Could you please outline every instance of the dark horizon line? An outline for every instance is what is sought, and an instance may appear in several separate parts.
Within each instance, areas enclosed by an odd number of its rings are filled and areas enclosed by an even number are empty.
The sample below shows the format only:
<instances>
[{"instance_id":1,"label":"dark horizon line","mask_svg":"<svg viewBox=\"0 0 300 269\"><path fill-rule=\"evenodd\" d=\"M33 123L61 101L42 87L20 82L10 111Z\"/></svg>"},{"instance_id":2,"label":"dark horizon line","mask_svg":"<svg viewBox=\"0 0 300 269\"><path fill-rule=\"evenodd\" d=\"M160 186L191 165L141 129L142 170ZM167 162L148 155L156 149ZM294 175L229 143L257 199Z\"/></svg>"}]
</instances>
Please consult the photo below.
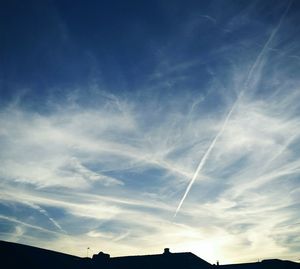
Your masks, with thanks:
<instances>
[{"instance_id":1,"label":"dark horizon line","mask_svg":"<svg viewBox=\"0 0 300 269\"><path fill-rule=\"evenodd\" d=\"M136 254L120 256L113 256L111 257L109 253L105 253L101 251L100 252L85 256L79 256L67 253L54 250L26 244L15 242L8 241L0 239L0 244L2 243L1 242L9 244L17 245L29 248L37 249L45 252L54 253L61 255L65 255L71 257L79 259L87 259L92 260L96 258L98 256L104 256L104 255L110 259L126 258L135 257L143 257L167 255L178 254L191 254L204 261L210 264L209 262L208 262L192 252L188 251L182 252L171 252L169 248L164 248L164 251L160 253L144 254ZM300 265L300 259L294 260L289 260L274 258L263 258L265 259L260 259L257 261L246 261L237 263L233 263L221 264L224 265L237 265L257 263L269 261L283 261L292 262ZM217 263L221 260L216 259ZM88 246L87 249L91 249Z\"/></svg>"}]
</instances>

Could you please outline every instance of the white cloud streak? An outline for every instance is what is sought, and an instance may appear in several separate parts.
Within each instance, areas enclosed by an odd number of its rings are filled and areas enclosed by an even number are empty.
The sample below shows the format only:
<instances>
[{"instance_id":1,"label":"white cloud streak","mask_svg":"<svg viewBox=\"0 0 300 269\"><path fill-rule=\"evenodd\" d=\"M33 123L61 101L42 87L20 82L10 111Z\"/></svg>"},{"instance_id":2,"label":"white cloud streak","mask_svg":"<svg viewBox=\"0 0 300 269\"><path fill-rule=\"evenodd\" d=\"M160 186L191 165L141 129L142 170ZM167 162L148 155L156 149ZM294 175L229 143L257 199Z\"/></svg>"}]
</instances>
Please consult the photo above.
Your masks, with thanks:
<instances>
[{"instance_id":1,"label":"white cloud streak","mask_svg":"<svg viewBox=\"0 0 300 269\"><path fill-rule=\"evenodd\" d=\"M273 47L280 43L282 31L279 26L286 30L285 21L281 20L263 47L251 68L248 55L257 55L251 37L242 44L248 43L247 54L236 44L219 48L215 55L231 60L222 71L208 61L197 60L182 62L170 57L167 66L158 65L154 73L159 74L159 79L154 77L135 97L132 93L128 98L110 94L103 96L103 91L95 87L92 98L97 104L90 107L80 104L80 94L84 94L86 89L82 89L62 105L50 106L48 114L22 108L22 99L8 107L2 107L0 111L1 210L2 238L84 256L88 245L95 252L102 250L116 255L156 253L169 246L174 251L192 251L211 262L219 259L222 263L254 260L273 257L295 259L298 252L296 244L288 239L297 238L299 231L299 191L299 151L300 118L299 63L289 55L297 55L298 45L292 41L280 46L281 54L268 49L271 42ZM190 83L179 95L157 93L154 89L163 92L165 88L164 83L176 83L177 75L189 73L198 77L204 62L212 77L197 96L198 85L189 92ZM185 202L185 210L172 219L178 195L195 175L194 167L204 180L195 181ZM243 96L232 109L232 101L245 83L251 91L245 90ZM227 120L221 115L232 110ZM196 162L200 155L204 156L200 163ZM223 18L216 17L217 23ZM149 94L149 87L154 91Z\"/></svg>"},{"instance_id":2,"label":"white cloud streak","mask_svg":"<svg viewBox=\"0 0 300 269\"><path fill-rule=\"evenodd\" d=\"M270 36L266 42L264 46L258 55L255 61L251 67L245 81L239 94L237 99L228 113L220 130L212 141L207 150L201 159L193 176L185 191L185 192L177 207L175 212L174 217L177 215L181 208L181 207L197 177L198 177L199 173L205 164L207 159L209 156L220 136L221 137L230 119L232 114L235 110L245 92L248 88L254 73L256 69L261 62L265 54L267 49L271 43L278 31L293 1L290 1L287 6L282 15L277 25L272 32Z\"/></svg>"}]
</instances>

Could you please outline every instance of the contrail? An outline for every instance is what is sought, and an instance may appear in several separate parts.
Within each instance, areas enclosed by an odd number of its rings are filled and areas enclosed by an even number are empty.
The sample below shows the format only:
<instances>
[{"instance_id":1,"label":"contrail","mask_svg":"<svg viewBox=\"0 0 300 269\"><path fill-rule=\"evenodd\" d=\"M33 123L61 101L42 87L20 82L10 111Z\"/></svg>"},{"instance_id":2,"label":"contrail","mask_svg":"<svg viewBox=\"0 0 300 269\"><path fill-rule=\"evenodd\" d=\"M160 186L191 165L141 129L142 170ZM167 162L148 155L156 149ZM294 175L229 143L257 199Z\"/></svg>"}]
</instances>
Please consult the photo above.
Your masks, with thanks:
<instances>
[{"instance_id":1,"label":"contrail","mask_svg":"<svg viewBox=\"0 0 300 269\"><path fill-rule=\"evenodd\" d=\"M291 0L288 4L281 17L277 25L273 30L271 33L270 37L269 37L264 46L258 55L254 63L250 69L248 73L247 77L245 81L244 86L241 92L244 92L246 87L247 87L254 71L260 62L263 57L265 53L268 48L269 44L270 44L277 33L281 25L293 2L293 0Z\"/></svg>"},{"instance_id":2,"label":"contrail","mask_svg":"<svg viewBox=\"0 0 300 269\"><path fill-rule=\"evenodd\" d=\"M210 153L214 147L217 141L222 134L234 110L238 103L239 98L240 100L241 95L239 95L239 96L235 102L231 109L227 115L223 124L222 127L213 140L201 160L184 194L178 206L174 215L175 218L180 209L193 184L198 175L200 171L204 165Z\"/></svg>"},{"instance_id":3,"label":"contrail","mask_svg":"<svg viewBox=\"0 0 300 269\"><path fill-rule=\"evenodd\" d=\"M185 192L175 212L174 216L175 218L180 210L182 205L198 175L201 170L205 164L207 159L209 156L219 138L223 133L231 117L231 116L248 86L252 76L255 70L260 63L269 45L277 33L293 1L291 0L288 4L281 17L277 25L273 30L270 35L262 49L256 58L248 73L243 86L236 100L227 115L220 130L212 141L210 145L200 161L194 174L188 186L187 187Z\"/></svg>"},{"instance_id":4,"label":"contrail","mask_svg":"<svg viewBox=\"0 0 300 269\"><path fill-rule=\"evenodd\" d=\"M66 231L64 231L60 225L51 217L49 215L46 210L45 210L39 206L35 204L27 202L25 204L29 205L32 208L37 210L38 211L46 217L47 217L52 224L61 231L61 232L66 233Z\"/></svg>"}]
</instances>

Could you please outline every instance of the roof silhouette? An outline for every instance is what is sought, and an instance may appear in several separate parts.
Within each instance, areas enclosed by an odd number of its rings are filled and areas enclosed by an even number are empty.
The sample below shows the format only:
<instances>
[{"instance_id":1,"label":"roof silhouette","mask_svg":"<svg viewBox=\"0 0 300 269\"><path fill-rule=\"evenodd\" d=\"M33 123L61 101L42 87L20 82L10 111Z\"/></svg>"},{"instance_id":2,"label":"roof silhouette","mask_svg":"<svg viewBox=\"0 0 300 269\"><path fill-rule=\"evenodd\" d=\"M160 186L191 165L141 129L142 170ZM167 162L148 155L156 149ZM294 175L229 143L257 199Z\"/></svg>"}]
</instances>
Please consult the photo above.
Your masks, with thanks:
<instances>
[{"instance_id":1,"label":"roof silhouette","mask_svg":"<svg viewBox=\"0 0 300 269\"><path fill-rule=\"evenodd\" d=\"M108 254L101 252L92 256L94 258L84 258L30 246L14 243L4 241L0 241L0 254L1 266L5 265L5 268L15 269L16 268L20 269L25 268L36 269L40 268L47 269L58 269L62 268L66 269L93 269L97 268L102 269L113 269L117 268L128 269L133 269L137 268L142 269L183 269L240 269L300 269L300 264L294 262L275 259L271 260L264 260L260 262L238 264L220 265L213 265L209 263L190 252L176 253L172 253L166 248L163 254L133 256L115 257L111 258Z\"/></svg>"}]
</instances>

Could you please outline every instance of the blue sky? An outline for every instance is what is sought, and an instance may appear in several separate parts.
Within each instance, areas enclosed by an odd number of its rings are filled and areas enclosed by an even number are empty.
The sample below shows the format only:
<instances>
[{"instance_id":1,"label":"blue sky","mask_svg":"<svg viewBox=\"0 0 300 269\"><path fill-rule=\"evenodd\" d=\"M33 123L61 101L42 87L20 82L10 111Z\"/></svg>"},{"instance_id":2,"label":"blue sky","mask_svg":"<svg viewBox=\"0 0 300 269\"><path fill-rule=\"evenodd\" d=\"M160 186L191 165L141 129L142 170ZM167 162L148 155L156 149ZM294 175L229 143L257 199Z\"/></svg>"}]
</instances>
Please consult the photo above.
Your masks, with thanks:
<instances>
[{"instance_id":1,"label":"blue sky","mask_svg":"<svg viewBox=\"0 0 300 269\"><path fill-rule=\"evenodd\" d=\"M95 253L101 250L115 255L160 253L164 247L170 247L172 251L190 251L211 262L243 262L266 258L299 259L300 241L300 183L299 179L300 105L300 7L297 1L44 1L2 1L0 11L0 148L1 203L0 208L0 239L48 248L85 257L87 246Z\"/></svg>"}]
</instances>

